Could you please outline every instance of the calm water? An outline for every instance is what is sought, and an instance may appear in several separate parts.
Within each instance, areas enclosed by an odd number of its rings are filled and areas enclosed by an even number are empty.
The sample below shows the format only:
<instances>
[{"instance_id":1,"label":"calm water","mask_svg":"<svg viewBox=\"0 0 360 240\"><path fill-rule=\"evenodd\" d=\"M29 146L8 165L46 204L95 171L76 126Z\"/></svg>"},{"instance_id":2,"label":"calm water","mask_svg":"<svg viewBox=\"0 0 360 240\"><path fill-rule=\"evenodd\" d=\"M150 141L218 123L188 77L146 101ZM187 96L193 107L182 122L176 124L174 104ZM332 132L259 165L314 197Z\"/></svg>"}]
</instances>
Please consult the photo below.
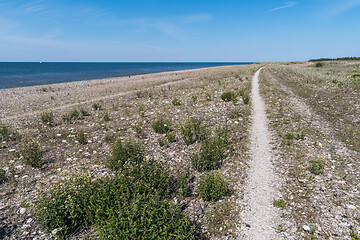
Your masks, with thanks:
<instances>
[{"instance_id":1,"label":"calm water","mask_svg":"<svg viewBox=\"0 0 360 240\"><path fill-rule=\"evenodd\" d=\"M116 63L13 63L0 63L0 89L48 84L86 80L134 75L138 74L153 73L159 72L180 70L201 68L219 66L237 65L250 64L248 63L197 63Z\"/></svg>"}]
</instances>

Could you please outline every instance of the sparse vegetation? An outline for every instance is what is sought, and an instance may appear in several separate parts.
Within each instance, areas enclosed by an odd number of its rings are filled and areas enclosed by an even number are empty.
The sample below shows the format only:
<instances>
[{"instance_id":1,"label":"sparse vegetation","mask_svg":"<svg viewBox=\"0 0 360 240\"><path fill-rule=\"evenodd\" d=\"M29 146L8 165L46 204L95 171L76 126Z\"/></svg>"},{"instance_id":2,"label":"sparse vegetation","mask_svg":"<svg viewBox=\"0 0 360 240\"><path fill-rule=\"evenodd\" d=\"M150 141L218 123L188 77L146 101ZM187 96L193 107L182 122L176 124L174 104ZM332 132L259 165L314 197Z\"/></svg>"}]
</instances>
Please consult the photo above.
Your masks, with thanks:
<instances>
[{"instance_id":1,"label":"sparse vegetation","mask_svg":"<svg viewBox=\"0 0 360 240\"><path fill-rule=\"evenodd\" d=\"M322 173L324 166L323 162L318 160L313 160L311 161L310 162L309 171L312 173L317 175Z\"/></svg>"},{"instance_id":2,"label":"sparse vegetation","mask_svg":"<svg viewBox=\"0 0 360 240\"><path fill-rule=\"evenodd\" d=\"M27 142L29 143L24 144L21 153L23 156L25 164L29 165L36 168L41 168L42 164L42 159L43 153L41 150L40 144L38 142L32 141Z\"/></svg>"},{"instance_id":3,"label":"sparse vegetation","mask_svg":"<svg viewBox=\"0 0 360 240\"><path fill-rule=\"evenodd\" d=\"M176 135L175 132L168 132L167 134L166 132L166 137L169 143L175 142Z\"/></svg>"},{"instance_id":4,"label":"sparse vegetation","mask_svg":"<svg viewBox=\"0 0 360 240\"><path fill-rule=\"evenodd\" d=\"M236 97L236 93L232 91L228 91L223 93L222 92L221 99L226 102L233 101Z\"/></svg>"},{"instance_id":5,"label":"sparse vegetation","mask_svg":"<svg viewBox=\"0 0 360 240\"><path fill-rule=\"evenodd\" d=\"M286 202L284 200L280 199L273 201L273 206L279 208L285 209L286 207Z\"/></svg>"},{"instance_id":6,"label":"sparse vegetation","mask_svg":"<svg viewBox=\"0 0 360 240\"><path fill-rule=\"evenodd\" d=\"M199 193L202 198L206 201L216 201L227 195L231 193L231 192L228 186L228 183L225 181L223 176L217 173L208 173L210 174L206 174L201 178L199 186Z\"/></svg>"},{"instance_id":7,"label":"sparse vegetation","mask_svg":"<svg viewBox=\"0 0 360 240\"><path fill-rule=\"evenodd\" d=\"M85 131L80 131L78 135L77 140L79 143L79 144L84 145L88 143L87 138L84 132Z\"/></svg>"},{"instance_id":8,"label":"sparse vegetation","mask_svg":"<svg viewBox=\"0 0 360 240\"><path fill-rule=\"evenodd\" d=\"M97 103L93 103L92 108L94 109L92 110L98 111L102 109L102 108L101 104Z\"/></svg>"},{"instance_id":9,"label":"sparse vegetation","mask_svg":"<svg viewBox=\"0 0 360 240\"><path fill-rule=\"evenodd\" d=\"M4 169L0 168L0 183L3 182L6 178L6 171Z\"/></svg>"},{"instance_id":10,"label":"sparse vegetation","mask_svg":"<svg viewBox=\"0 0 360 240\"><path fill-rule=\"evenodd\" d=\"M169 119L162 118L155 120L152 124L152 126L153 130L157 133L163 134L169 132L170 130L170 121Z\"/></svg>"},{"instance_id":11,"label":"sparse vegetation","mask_svg":"<svg viewBox=\"0 0 360 240\"><path fill-rule=\"evenodd\" d=\"M181 100L180 100L176 98L175 98L172 100L172 104L176 106L182 105L181 104Z\"/></svg>"},{"instance_id":12,"label":"sparse vegetation","mask_svg":"<svg viewBox=\"0 0 360 240\"><path fill-rule=\"evenodd\" d=\"M0 124L0 140L3 141L15 140L19 138L19 136L18 132L14 129L6 125Z\"/></svg>"},{"instance_id":13,"label":"sparse vegetation","mask_svg":"<svg viewBox=\"0 0 360 240\"><path fill-rule=\"evenodd\" d=\"M41 113L41 117L42 123L46 124L44 125L52 126L54 124L53 119L53 113L50 109L50 111L44 112Z\"/></svg>"}]
</instances>

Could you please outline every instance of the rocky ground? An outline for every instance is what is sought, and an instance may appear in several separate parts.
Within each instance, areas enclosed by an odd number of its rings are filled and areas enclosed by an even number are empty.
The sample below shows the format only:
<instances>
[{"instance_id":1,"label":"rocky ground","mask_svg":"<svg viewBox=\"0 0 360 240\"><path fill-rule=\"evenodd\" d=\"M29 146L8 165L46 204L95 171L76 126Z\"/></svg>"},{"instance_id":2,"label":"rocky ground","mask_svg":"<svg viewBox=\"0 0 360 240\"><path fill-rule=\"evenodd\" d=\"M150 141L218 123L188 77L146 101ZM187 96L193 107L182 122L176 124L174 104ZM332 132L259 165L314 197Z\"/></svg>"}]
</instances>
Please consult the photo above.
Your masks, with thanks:
<instances>
[{"instance_id":1,"label":"rocky ground","mask_svg":"<svg viewBox=\"0 0 360 240\"><path fill-rule=\"evenodd\" d=\"M249 117L251 110L250 104L245 104L240 97L237 102L225 102L219 97L223 92L229 90L250 93L251 79L259 65L248 65L143 75L121 78L69 83L25 88L1 90L1 122L17 132L16 137L2 141L0 151L1 160L0 167L5 170L5 177L1 182L0 205L0 237L6 239L43 239L50 238L51 234L42 229L34 216L33 204L36 200L36 194L39 190L46 191L56 182L79 171L85 171L99 177L111 175L111 171L104 166L104 162L109 156L112 142L116 139L135 139L145 144L147 157L166 162L169 172L175 174L177 169L189 166L190 154L200 147L198 142L187 146L182 139L179 129L182 124L191 117L199 118L213 131L218 127L227 127L231 142L228 147L223 167L219 170L229 182L234 194L217 202L204 202L197 194L196 190L199 173L192 170L195 177L192 196L181 200L188 206L185 210L186 214L200 225L204 233L210 238L235 237L241 209L236 200L242 197L242 187L248 155L247 150ZM24 144L31 141L39 142L43 153L42 167L36 168L26 165L22 155ZM163 134L154 133L152 122L162 117L169 119L172 131L175 135L175 142L169 142ZM66 113L83 109L88 113L66 124L62 118ZM42 122L40 114L51 110L54 116L54 126L48 126ZM74 239L96 236L93 229L85 229L74 235ZM78 138L81 131L85 133L87 144L80 144ZM94 103L102 106L100 110L93 110ZM180 105L173 105L174 98L180 100Z\"/></svg>"},{"instance_id":2,"label":"rocky ground","mask_svg":"<svg viewBox=\"0 0 360 240\"><path fill-rule=\"evenodd\" d=\"M52 233L46 232L37 221L34 206L39 191L48 191L53 184L80 171L91 173L96 179L114 174L104 165L110 154L112 143L117 139L134 139L144 144L147 158L164 162L171 174L176 175L177 170L189 166L194 177L191 196L173 200L182 202L185 212L200 228L205 237L212 239L247 239L243 232L252 227L242 217L241 212L250 206L247 200L245 183L250 182L248 174L256 168L250 160L250 152L252 100L248 103L240 96L250 94L252 77L259 68L264 66L259 76L260 92L266 107L272 159L272 167L278 180L275 187L277 192L267 205L275 206L280 217L271 231L285 239L358 239L360 222L359 203L359 185L360 173L359 162L360 110L359 82L360 62L326 62L317 68L314 63L279 63L224 67L151 74L127 77L22 88L0 90L0 121L2 125L0 151L0 213L0 239L45 239L54 238ZM223 174L233 190L233 194L218 201L203 201L197 191L198 181L202 174L190 167L191 154L200 149L200 143L185 145L179 128L191 117L199 118L213 133L217 127L227 127L230 140L222 167L216 171ZM32 167L24 163L23 150L27 142L39 142L43 156L40 168ZM175 142L169 141L165 134L155 133L151 123L160 118L169 119ZM81 239L96 238L98 232L90 227L77 231L69 239ZM239 93L236 101L225 102L220 97L222 93L229 90ZM54 114L54 124L50 127L41 120L41 115L50 111ZM67 122L66 114L76 111L81 115ZM80 144L82 131L87 139L87 144ZM95 110L96 105L102 108Z\"/></svg>"}]
</instances>

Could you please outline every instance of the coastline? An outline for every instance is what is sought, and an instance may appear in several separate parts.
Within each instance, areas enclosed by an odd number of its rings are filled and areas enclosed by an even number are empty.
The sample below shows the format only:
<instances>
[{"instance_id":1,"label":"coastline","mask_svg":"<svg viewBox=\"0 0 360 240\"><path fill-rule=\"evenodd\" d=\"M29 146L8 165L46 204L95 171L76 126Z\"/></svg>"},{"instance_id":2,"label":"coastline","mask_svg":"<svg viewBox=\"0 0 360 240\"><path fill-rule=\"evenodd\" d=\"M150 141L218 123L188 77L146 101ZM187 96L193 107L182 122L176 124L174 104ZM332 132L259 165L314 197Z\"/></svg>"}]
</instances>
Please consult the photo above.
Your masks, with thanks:
<instances>
[{"instance_id":1,"label":"coastline","mask_svg":"<svg viewBox=\"0 0 360 240\"><path fill-rule=\"evenodd\" d=\"M205 74L206 75L226 69L234 69L248 66L252 64L239 65L223 66L193 69L144 74L122 77L107 78L90 80L68 82L24 87L0 89L0 122L6 122L16 118L21 118L30 116L50 109L54 111L76 106L90 102L99 101L109 98L120 96L129 93L133 93L137 91L154 88L174 83L191 78L195 79Z\"/></svg>"}]
</instances>

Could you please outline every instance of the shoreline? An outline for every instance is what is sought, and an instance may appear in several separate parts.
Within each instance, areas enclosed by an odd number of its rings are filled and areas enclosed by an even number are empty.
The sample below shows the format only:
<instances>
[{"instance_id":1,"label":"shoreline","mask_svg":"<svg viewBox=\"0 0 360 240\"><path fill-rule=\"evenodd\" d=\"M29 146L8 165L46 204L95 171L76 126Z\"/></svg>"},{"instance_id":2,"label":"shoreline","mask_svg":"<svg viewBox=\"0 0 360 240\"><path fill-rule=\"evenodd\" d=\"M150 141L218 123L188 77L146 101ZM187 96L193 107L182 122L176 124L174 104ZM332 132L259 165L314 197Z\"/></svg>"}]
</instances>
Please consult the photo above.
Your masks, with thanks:
<instances>
[{"instance_id":1,"label":"shoreline","mask_svg":"<svg viewBox=\"0 0 360 240\"><path fill-rule=\"evenodd\" d=\"M85 71L85 72L80 70L82 75L81 77L76 77L80 72L70 70L62 73L58 72L46 72L46 69L42 70L45 72L39 73L28 73L28 75L24 75L23 80L15 80L14 86L7 85L7 81L12 81L12 75L8 76L4 76L10 78L7 80L5 80L0 77L0 84L4 83L2 84L6 87L0 88L0 90L27 87L45 86L49 85L65 83L77 82L97 80L117 78L160 73L171 72L211 68L222 67L229 67L233 66L250 65L255 63L253 62L239 62L239 63L231 65L205 66L193 66L187 69L171 69L175 67L173 66L168 68L160 69L156 69L156 67L153 69L137 69L142 71L138 71L131 66L129 66L128 70L121 72L120 68L118 72L112 73L119 76L107 76L106 71L100 69L96 71L91 71L89 72L97 73L97 75L105 75L103 76L88 76L89 71ZM56 75L60 73L61 74L66 74L62 77L56 78L50 81L46 80L44 84L44 78L40 75L47 74L54 74ZM181 62L177 63L172 64L197 64L195 63L184 63ZM210 64L212 63L199 62L199 64ZM34 74L39 77L38 79L34 78ZM73 64L69 62L67 62L62 64ZM71 72L70 76L64 76ZM30 81L30 83L26 81L27 77ZM147 64L145 63L133 63L136 64ZM229 62L223 64L233 64ZM68 80L60 80L66 78ZM56 62L53 63L57 64Z\"/></svg>"},{"instance_id":2,"label":"shoreline","mask_svg":"<svg viewBox=\"0 0 360 240\"><path fill-rule=\"evenodd\" d=\"M105 100L103 99L119 96L153 88L191 78L195 79L207 74L225 69L235 69L249 66L251 64L223 66L193 69L134 75L130 76L68 82L13 88L0 89L0 121L8 121L18 117L24 117L44 111L50 110L60 110L67 107L71 107L91 102Z\"/></svg>"}]
</instances>

